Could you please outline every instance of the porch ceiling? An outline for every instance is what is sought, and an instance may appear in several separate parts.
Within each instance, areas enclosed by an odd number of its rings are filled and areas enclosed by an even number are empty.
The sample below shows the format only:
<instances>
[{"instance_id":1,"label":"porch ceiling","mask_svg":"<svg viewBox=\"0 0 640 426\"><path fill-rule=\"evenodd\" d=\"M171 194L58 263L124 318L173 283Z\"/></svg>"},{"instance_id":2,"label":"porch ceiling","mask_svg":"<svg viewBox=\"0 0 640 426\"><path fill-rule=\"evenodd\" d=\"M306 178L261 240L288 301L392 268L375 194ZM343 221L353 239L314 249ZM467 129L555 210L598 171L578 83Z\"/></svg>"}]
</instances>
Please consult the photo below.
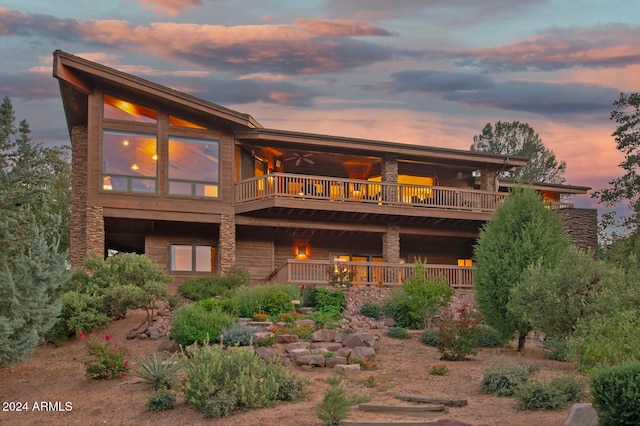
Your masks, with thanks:
<instances>
[{"instance_id":1,"label":"porch ceiling","mask_svg":"<svg viewBox=\"0 0 640 426\"><path fill-rule=\"evenodd\" d=\"M263 226L277 228L292 228L304 233L312 233L318 230L322 230L341 235L354 232L381 233L385 232L389 223L398 224L401 232L418 235L436 235L474 238L478 236L479 230L486 220L445 217L394 215L366 212L308 209L299 209L280 207L271 207L236 216L236 225L244 225Z\"/></svg>"}]
</instances>

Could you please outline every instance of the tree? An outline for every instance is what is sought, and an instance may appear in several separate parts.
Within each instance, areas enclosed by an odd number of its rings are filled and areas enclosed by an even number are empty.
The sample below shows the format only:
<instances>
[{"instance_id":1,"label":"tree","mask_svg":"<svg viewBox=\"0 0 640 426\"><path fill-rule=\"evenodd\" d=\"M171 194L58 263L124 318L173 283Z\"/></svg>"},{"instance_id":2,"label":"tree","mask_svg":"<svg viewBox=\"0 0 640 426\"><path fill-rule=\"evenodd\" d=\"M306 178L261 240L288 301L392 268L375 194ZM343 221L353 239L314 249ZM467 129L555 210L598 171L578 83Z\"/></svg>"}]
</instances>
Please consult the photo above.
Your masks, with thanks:
<instances>
[{"instance_id":1,"label":"tree","mask_svg":"<svg viewBox=\"0 0 640 426\"><path fill-rule=\"evenodd\" d=\"M536 265L528 270L521 282L513 289L508 307L517 316L525 318L536 330L543 332L546 336L565 340L573 333L579 320L591 317L599 317L620 307L616 295L628 293L627 289L636 285L629 286L623 269L599 260L594 261L593 255L571 245L560 263L554 268L546 268Z\"/></svg>"},{"instance_id":2,"label":"tree","mask_svg":"<svg viewBox=\"0 0 640 426\"><path fill-rule=\"evenodd\" d=\"M501 172L500 177L512 179L526 183L542 182L549 183L563 183L566 164L563 160L558 162L554 152L546 148L539 136L529 124L516 121L510 123L499 121L493 125L487 123L480 134L473 137L474 141L470 148L471 151L480 152L488 152L505 155L529 157L531 159L526 166L517 168L515 172Z\"/></svg>"},{"instance_id":3,"label":"tree","mask_svg":"<svg viewBox=\"0 0 640 426\"><path fill-rule=\"evenodd\" d=\"M624 153L624 159L619 165L625 172L623 176L616 178L609 182L611 187L596 191L591 195L595 198L599 198L600 202L608 206L612 206L619 202L626 200L632 212L631 216L624 221L624 225L635 231L639 228L640 222L640 175L637 170L640 163L640 92L627 94L621 93L619 99L613 102L614 108L609 117L617 123L617 127L613 134L616 144L616 149Z\"/></svg>"},{"instance_id":4,"label":"tree","mask_svg":"<svg viewBox=\"0 0 640 426\"><path fill-rule=\"evenodd\" d=\"M475 284L476 305L486 322L497 330L503 339L508 340L516 334L518 339L518 350L523 351L526 337L532 326L521 316L516 315L508 309L513 289L523 278L531 264L551 269L558 263L569 244L563 234L563 227L560 217L552 211L545 208L539 195L535 190L524 188L514 188L503 205L498 208L491 221L486 223L481 230L474 252L474 259L476 263Z\"/></svg>"},{"instance_id":5,"label":"tree","mask_svg":"<svg viewBox=\"0 0 640 426\"><path fill-rule=\"evenodd\" d=\"M13 106L7 96L0 107L0 242L0 330L0 366L11 366L33 351L41 335L53 325L60 310L57 289L65 279L66 273L65 261L66 253L60 250L60 217L52 212L47 193L47 177L44 152L40 146L31 143L29 125L23 120L16 130Z\"/></svg>"}]
</instances>

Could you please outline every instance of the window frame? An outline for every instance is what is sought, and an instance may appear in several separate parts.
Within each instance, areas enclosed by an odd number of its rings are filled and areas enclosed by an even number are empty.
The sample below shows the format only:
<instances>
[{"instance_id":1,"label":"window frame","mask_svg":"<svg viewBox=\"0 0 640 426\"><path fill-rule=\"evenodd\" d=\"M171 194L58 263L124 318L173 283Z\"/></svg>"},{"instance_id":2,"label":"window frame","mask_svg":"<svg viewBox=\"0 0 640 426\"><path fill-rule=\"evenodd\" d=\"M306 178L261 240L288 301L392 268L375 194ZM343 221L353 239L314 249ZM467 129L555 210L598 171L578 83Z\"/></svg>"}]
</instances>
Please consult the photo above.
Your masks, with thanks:
<instances>
[{"instance_id":1,"label":"window frame","mask_svg":"<svg viewBox=\"0 0 640 426\"><path fill-rule=\"evenodd\" d=\"M211 154L217 159L217 180L213 180L209 181L177 178L170 178L171 170L167 170L166 181L166 195L172 197L184 197L206 199L210 200L215 199L220 199L221 195L221 185L220 181L221 169L221 140L210 135L196 135L190 132L190 135L177 134L173 133L167 135L167 168L171 169L171 151L170 146L172 141L177 142L196 143L206 145L216 145ZM180 192L171 192L171 183L182 184L190 184L190 193ZM209 185L216 195L206 195L206 190ZM201 185L203 189L203 195L198 194L198 190Z\"/></svg>"},{"instance_id":2,"label":"window frame","mask_svg":"<svg viewBox=\"0 0 640 426\"><path fill-rule=\"evenodd\" d=\"M173 242L169 244L168 272L176 274L177 273L189 274L200 273L198 274L213 273L217 272L218 262L218 258L217 260L218 252L216 245L208 243L191 243ZM176 256L174 254L174 247L191 247L191 270L182 270L174 269L174 260ZM197 259L197 247L204 247L209 249L209 254L213 249L213 264L210 270L198 270L197 267L198 264ZM211 259L211 253L209 258Z\"/></svg>"}]
</instances>

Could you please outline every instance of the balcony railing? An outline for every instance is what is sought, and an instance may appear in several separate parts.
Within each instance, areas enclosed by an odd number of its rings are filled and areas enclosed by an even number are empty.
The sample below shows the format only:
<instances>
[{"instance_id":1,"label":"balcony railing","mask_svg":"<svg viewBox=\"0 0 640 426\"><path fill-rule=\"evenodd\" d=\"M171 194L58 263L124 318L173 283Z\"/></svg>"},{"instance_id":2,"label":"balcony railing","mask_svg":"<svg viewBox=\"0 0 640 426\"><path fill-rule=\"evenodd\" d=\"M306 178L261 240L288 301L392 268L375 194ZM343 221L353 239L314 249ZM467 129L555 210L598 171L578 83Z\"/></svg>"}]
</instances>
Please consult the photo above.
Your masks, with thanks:
<instances>
[{"instance_id":1,"label":"balcony railing","mask_svg":"<svg viewBox=\"0 0 640 426\"><path fill-rule=\"evenodd\" d=\"M425 207L487 212L493 212L505 198L506 194L489 191L435 186L424 186L350 179L279 173L272 173L235 182L235 199L237 204L273 198L288 198L310 200L333 201L387 205Z\"/></svg>"},{"instance_id":2,"label":"balcony railing","mask_svg":"<svg viewBox=\"0 0 640 426\"><path fill-rule=\"evenodd\" d=\"M273 282L300 285L327 285L336 276L349 277L351 286L372 286L376 285L388 287L400 285L415 273L415 264L372 262L336 262L313 260L296 260L292 259L287 261L275 270L270 279ZM473 288L474 267L462 267L451 265L433 265L427 264L425 273L426 277L444 277L449 285L455 288Z\"/></svg>"}]
</instances>

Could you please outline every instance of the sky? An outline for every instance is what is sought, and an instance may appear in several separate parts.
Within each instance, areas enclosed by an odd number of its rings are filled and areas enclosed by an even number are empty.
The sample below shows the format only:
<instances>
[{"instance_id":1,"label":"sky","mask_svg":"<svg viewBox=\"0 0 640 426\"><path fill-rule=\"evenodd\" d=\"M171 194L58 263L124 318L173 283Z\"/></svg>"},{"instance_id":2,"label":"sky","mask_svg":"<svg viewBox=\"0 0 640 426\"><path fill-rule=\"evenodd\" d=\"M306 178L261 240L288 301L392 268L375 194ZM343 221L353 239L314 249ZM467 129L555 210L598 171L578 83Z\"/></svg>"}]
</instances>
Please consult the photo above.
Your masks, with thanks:
<instances>
[{"instance_id":1,"label":"sky","mask_svg":"<svg viewBox=\"0 0 640 426\"><path fill-rule=\"evenodd\" d=\"M33 140L48 146L70 144L57 81L52 76L52 55L56 48L253 116L266 128L334 135L467 150L486 124L510 120L529 123L558 158L567 162L566 183L600 189L624 172L617 166L623 159L611 135L617 125L608 117L621 92L640 92L640 1L619 0L112 0L3 0L0 9L0 97L10 96L18 120L28 120ZM577 207L605 209L588 195L572 198Z\"/></svg>"}]
</instances>

